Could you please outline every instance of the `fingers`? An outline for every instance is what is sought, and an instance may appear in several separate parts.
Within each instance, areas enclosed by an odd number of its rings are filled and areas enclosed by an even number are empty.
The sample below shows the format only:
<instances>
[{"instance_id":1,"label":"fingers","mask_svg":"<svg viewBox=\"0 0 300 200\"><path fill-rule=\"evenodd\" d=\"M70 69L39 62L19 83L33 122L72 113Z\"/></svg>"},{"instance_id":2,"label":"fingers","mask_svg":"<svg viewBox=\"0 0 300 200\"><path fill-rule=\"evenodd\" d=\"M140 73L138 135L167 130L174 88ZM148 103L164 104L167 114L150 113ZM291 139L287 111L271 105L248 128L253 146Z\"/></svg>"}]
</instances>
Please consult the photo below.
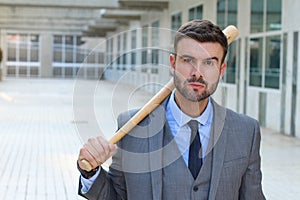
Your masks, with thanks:
<instances>
[{"instance_id":1,"label":"fingers","mask_svg":"<svg viewBox=\"0 0 300 200\"><path fill-rule=\"evenodd\" d=\"M85 160L89 162L93 169L105 162L105 161L113 155L117 148L117 145L113 144L110 144L107 140L100 136L95 138L90 138L87 143L83 145L83 146L80 150L78 158L79 167L84 170L89 171L80 161Z\"/></svg>"}]
</instances>

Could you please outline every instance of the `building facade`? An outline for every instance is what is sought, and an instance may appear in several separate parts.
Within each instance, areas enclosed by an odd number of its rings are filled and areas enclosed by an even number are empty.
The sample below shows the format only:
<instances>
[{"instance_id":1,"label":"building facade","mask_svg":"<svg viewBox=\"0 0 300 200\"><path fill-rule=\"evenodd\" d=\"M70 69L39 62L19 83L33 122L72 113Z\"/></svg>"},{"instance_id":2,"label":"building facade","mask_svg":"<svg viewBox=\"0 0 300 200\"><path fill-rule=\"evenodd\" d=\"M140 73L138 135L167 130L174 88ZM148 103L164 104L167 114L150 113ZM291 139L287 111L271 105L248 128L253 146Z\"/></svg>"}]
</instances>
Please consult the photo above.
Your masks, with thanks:
<instances>
[{"instance_id":1,"label":"building facade","mask_svg":"<svg viewBox=\"0 0 300 200\"><path fill-rule=\"evenodd\" d=\"M170 0L161 1L136 1L136 6L141 2L146 2L157 7L146 7L140 11L135 7L128 11L121 9L119 14L108 6L103 7L101 17L107 17L118 18L119 23L111 29L106 29L102 39L97 38L91 39L91 46L86 45L88 40L82 36L82 32L50 32L14 31L10 29L1 29L1 45L6 55L2 63L2 68L6 76L69 77L75 77L79 69L83 69L84 78L104 78L108 80L131 84L154 93L160 89L171 77L169 66L169 55L173 50L173 39L174 33L181 24L193 19L208 19L219 25L223 29L229 25L235 25L239 31L239 37L230 45L227 59L227 67L225 75L214 97L219 103L236 111L258 119L261 125L281 132L287 135L300 137L300 97L299 93L300 76L298 68L300 64L299 37L300 25L297 20L300 1L293 0ZM127 6L131 1L122 0L118 3ZM126 16L121 19L120 13Z\"/></svg>"}]
</instances>

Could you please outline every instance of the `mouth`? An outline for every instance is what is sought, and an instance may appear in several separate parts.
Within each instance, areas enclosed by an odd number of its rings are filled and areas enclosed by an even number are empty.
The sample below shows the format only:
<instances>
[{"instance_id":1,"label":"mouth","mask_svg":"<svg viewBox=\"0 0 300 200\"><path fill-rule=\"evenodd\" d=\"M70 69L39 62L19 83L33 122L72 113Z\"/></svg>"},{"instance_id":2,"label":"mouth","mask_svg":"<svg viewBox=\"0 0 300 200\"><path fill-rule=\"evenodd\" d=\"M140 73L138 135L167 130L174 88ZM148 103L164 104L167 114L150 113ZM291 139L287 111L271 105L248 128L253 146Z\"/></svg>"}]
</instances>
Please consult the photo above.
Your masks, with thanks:
<instances>
[{"instance_id":1,"label":"mouth","mask_svg":"<svg viewBox=\"0 0 300 200\"><path fill-rule=\"evenodd\" d=\"M190 86L195 90L197 90L205 88L205 84L204 84L197 82L190 82L189 85Z\"/></svg>"}]
</instances>

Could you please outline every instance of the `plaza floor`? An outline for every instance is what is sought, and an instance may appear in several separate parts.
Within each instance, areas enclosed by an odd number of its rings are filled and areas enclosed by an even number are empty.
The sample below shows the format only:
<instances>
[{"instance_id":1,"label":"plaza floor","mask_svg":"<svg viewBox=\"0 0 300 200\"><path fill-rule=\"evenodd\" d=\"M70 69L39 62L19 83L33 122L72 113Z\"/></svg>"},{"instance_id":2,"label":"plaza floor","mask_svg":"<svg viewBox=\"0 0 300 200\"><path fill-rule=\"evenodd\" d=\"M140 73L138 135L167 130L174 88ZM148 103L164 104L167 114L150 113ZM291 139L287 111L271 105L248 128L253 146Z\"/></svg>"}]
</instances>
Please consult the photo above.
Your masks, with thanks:
<instances>
[{"instance_id":1,"label":"plaza floor","mask_svg":"<svg viewBox=\"0 0 300 200\"><path fill-rule=\"evenodd\" d=\"M76 168L76 160L79 149L86 138L97 135L99 131L109 138L116 128L116 117L118 113L129 108L140 107L152 95L132 88L124 84L116 85L110 82L102 81L98 82L92 81L52 79L20 79L6 78L0 84L0 199L7 200L68 200L83 199L77 195L78 175ZM300 139L284 136L269 129L262 129L262 143L261 147L263 179L263 189L267 199L276 200L288 199L289 200L300 199ZM92 119L84 119L85 115L92 116ZM88 96L89 91L93 92L92 96ZM89 125L90 120L97 124L93 124Z\"/></svg>"}]
</instances>

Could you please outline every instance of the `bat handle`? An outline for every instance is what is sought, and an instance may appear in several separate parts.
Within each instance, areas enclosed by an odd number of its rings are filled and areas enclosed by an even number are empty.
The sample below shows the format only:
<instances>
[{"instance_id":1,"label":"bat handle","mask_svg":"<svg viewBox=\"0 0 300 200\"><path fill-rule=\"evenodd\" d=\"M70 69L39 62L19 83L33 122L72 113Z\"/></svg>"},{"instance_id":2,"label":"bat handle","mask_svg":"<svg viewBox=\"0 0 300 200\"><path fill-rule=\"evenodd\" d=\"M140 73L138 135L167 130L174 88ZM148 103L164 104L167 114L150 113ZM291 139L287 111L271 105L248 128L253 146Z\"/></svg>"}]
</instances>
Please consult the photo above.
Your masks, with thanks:
<instances>
[{"instance_id":1,"label":"bat handle","mask_svg":"<svg viewBox=\"0 0 300 200\"><path fill-rule=\"evenodd\" d=\"M87 160L84 159L79 161L81 164L82 165L83 165L85 170L87 171L91 171L93 168L89 162Z\"/></svg>"}]
</instances>

